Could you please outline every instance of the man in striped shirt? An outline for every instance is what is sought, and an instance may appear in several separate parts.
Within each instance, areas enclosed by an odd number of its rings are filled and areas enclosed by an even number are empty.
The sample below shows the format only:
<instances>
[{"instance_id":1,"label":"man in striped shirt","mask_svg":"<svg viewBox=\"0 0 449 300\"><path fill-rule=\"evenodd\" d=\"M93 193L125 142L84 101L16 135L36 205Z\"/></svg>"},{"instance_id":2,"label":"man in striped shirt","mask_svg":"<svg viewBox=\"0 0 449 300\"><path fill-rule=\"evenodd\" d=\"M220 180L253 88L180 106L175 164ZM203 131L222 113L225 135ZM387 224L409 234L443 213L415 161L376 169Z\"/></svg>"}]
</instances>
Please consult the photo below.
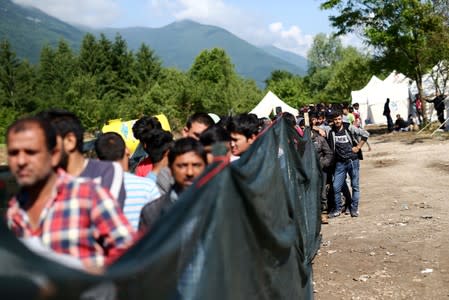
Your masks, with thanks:
<instances>
[{"instance_id":1,"label":"man in striped shirt","mask_svg":"<svg viewBox=\"0 0 449 300\"><path fill-rule=\"evenodd\" d=\"M95 143L95 148L97 155L100 160L104 160L118 162L122 167L125 172L124 175L124 181L126 193L127 196L124 205L123 212L135 229L137 230L141 210L144 205L161 196L154 180L147 178L134 175L128 172L128 168L129 152L122 137L118 134L114 132L109 132L100 136Z\"/></svg>"}]
</instances>

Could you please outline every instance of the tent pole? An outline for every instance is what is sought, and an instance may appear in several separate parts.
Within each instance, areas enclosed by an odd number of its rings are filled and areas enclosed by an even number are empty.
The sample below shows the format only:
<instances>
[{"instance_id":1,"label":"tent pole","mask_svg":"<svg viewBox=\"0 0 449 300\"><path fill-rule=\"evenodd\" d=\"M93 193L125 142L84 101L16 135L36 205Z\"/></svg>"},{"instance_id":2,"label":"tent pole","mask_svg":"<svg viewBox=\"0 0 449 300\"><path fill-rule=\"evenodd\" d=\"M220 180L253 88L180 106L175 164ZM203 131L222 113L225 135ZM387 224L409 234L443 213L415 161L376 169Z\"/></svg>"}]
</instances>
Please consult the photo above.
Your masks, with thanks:
<instances>
[{"instance_id":1,"label":"tent pole","mask_svg":"<svg viewBox=\"0 0 449 300\"><path fill-rule=\"evenodd\" d=\"M429 126L431 125L431 124L430 120L429 123L416 134L418 135L419 134L423 131Z\"/></svg>"},{"instance_id":2,"label":"tent pole","mask_svg":"<svg viewBox=\"0 0 449 300\"><path fill-rule=\"evenodd\" d=\"M432 136L443 126L449 121L449 116L438 128L430 135Z\"/></svg>"}]
</instances>

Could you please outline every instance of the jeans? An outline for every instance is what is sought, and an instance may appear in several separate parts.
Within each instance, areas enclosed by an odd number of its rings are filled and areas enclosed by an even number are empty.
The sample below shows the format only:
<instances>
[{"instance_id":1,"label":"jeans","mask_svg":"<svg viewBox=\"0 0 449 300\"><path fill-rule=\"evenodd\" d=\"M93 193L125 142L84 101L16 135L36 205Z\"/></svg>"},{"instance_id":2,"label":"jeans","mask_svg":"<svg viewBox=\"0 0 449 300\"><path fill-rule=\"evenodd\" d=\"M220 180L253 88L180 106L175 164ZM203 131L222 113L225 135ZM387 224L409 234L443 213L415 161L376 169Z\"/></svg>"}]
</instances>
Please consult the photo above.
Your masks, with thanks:
<instances>
[{"instance_id":1,"label":"jeans","mask_svg":"<svg viewBox=\"0 0 449 300\"><path fill-rule=\"evenodd\" d=\"M346 178L346 174L348 174L350 178L351 182L352 194L352 199L350 209L351 212L357 212L358 208L359 200L360 196L359 177L359 172L360 164L358 159L353 160L348 160L344 162L336 162L334 177L333 185L334 193L334 199L335 211L341 211L341 194Z\"/></svg>"}]
</instances>

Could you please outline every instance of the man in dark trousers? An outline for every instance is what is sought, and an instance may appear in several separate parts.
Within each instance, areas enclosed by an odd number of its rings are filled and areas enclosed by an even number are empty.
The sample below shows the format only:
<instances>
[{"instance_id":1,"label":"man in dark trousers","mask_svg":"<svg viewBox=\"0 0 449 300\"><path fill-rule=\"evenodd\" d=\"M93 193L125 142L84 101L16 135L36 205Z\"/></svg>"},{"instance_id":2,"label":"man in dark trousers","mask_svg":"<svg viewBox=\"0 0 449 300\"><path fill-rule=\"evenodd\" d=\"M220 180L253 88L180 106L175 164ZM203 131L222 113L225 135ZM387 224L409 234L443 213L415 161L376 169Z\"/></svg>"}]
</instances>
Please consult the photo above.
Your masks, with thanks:
<instances>
[{"instance_id":1,"label":"man in dark trousers","mask_svg":"<svg viewBox=\"0 0 449 300\"><path fill-rule=\"evenodd\" d=\"M447 97L443 94L439 94L441 93L437 92L436 97L432 100L428 100L426 99L427 102L432 103L433 103L435 110L436 110L439 122L442 124L445 122L444 115L445 106L444 99Z\"/></svg>"},{"instance_id":2,"label":"man in dark trousers","mask_svg":"<svg viewBox=\"0 0 449 300\"><path fill-rule=\"evenodd\" d=\"M391 99L387 98L385 104L384 103L384 108L383 115L387 118L387 122L388 132L392 132L394 128L393 119L392 121L390 108L389 106L390 100Z\"/></svg>"},{"instance_id":3,"label":"man in dark trousers","mask_svg":"<svg viewBox=\"0 0 449 300\"><path fill-rule=\"evenodd\" d=\"M369 132L351 125L344 125L341 112L336 112L332 115L333 125L332 130L329 132L328 139L329 144L334 153L335 167L333 184L334 194L334 209L329 213L329 217L338 217L341 213L341 192L348 173L351 180L352 193L352 197L350 205L350 213L352 217L359 217L359 210L358 210L360 194L359 177L359 171L360 165L359 160L363 159L361 149L369 137Z\"/></svg>"}]
</instances>

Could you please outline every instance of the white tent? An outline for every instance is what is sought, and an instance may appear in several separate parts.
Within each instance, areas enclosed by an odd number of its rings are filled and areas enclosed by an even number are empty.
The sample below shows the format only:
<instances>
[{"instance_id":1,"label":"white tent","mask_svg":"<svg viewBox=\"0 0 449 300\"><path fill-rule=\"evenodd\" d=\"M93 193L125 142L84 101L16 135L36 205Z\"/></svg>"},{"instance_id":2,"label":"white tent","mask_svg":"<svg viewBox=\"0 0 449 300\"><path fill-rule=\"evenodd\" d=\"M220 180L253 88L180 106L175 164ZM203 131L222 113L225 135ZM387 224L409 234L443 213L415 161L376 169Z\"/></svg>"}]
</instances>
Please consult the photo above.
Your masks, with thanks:
<instances>
[{"instance_id":1,"label":"white tent","mask_svg":"<svg viewBox=\"0 0 449 300\"><path fill-rule=\"evenodd\" d=\"M409 90L408 88L409 80L402 74L394 72L383 81L375 76L372 77L367 85L361 90L351 92L352 104L359 103L359 109L362 118L362 122L369 124L386 124L386 119L383 115L384 105L388 97L390 100L390 107L391 115L394 121L396 115L400 114L404 119L408 119L409 109Z\"/></svg>"},{"instance_id":2,"label":"white tent","mask_svg":"<svg viewBox=\"0 0 449 300\"><path fill-rule=\"evenodd\" d=\"M250 113L255 114L259 117L257 118L269 117L271 113L276 114L276 107L281 107L283 112L288 112L292 114L296 117L298 114L298 110L290 106L284 102L273 93L270 90L264 97Z\"/></svg>"}]
</instances>

